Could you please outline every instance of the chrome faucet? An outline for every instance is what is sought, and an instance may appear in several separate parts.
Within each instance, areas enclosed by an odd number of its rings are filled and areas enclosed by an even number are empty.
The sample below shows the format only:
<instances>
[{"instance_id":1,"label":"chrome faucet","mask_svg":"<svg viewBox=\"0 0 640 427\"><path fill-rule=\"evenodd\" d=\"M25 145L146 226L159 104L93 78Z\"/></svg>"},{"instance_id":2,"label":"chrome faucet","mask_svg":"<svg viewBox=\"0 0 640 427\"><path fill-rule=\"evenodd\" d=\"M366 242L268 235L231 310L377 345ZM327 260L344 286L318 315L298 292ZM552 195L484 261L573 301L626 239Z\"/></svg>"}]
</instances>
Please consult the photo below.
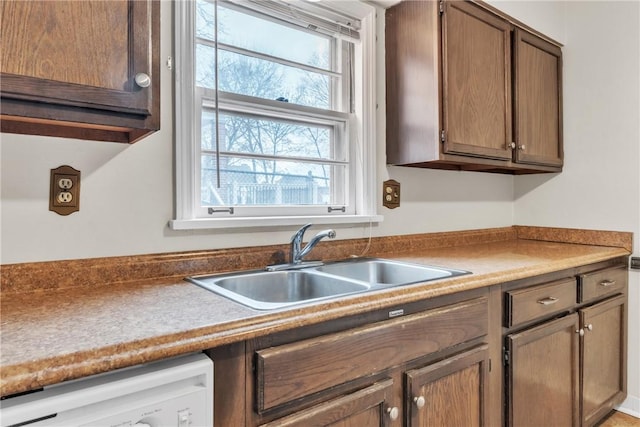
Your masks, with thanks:
<instances>
[{"instance_id":1,"label":"chrome faucet","mask_svg":"<svg viewBox=\"0 0 640 427\"><path fill-rule=\"evenodd\" d=\"M310 223L301 227L292 237L290 245L290 258L289 262L292 264L300 264L305 256L324 238L334 239L336 235L335 231L332 229L323 230L318 233L308 242L304 248L301 247L303 238L306 230L313 225Z\"/></svg>"}]
</instances>

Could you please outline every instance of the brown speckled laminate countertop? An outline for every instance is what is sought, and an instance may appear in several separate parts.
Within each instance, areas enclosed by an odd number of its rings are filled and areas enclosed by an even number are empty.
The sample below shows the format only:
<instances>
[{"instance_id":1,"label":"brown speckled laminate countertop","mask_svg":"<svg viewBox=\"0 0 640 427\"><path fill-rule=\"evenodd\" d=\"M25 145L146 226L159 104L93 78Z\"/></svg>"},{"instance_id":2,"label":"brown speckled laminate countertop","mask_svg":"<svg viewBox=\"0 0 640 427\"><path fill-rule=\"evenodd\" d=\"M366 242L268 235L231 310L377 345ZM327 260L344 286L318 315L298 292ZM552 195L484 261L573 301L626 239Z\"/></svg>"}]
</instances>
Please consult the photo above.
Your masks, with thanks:
<instances>
[{"instance_id":1,"label":"brown speckled laminate countertop","mask_svg":"<svg viewBox=\"0 0 640 427\"><path fill-rule=\"evenodd\" d=\"M198 351L258 336L395 305L451 293L483 287L629 255L629 250L617 247L516 239L510 240L400 252L386 258L466 270L474 274L420 284L404 286L276 311L261 312L243 306L189 283L175 279L155 279L130 283L6 293L2 295L0 323L1 367L0 382L2 395L12 394L75 378L194 351Z\"/></svg>"}]
</instances>

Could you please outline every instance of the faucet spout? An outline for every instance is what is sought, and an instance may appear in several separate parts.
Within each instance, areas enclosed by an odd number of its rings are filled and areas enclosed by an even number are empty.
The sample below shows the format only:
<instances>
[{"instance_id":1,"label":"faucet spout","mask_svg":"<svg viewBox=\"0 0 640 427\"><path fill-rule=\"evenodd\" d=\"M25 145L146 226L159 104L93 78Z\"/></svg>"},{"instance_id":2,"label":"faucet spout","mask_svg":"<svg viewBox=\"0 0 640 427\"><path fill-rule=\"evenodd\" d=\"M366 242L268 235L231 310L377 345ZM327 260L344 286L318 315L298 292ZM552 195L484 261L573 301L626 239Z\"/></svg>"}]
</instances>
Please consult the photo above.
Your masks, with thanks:
<instances>
[{"instance_id":1,"label":"faucet spout","mask_svg":"<svg viewBox=\"0 0 640 427\"><path fill-rule=\"evenodd\" d=\"M295 264L301 263L303 259L322 239L327 238L332 239L336 237L336 232L332 229L323 230L316 234L307 244L303 249L301 246L305 231L313 224L306 224L297 231L292 237L290 251L290 263Z\"/></svg>"}]
</instances>

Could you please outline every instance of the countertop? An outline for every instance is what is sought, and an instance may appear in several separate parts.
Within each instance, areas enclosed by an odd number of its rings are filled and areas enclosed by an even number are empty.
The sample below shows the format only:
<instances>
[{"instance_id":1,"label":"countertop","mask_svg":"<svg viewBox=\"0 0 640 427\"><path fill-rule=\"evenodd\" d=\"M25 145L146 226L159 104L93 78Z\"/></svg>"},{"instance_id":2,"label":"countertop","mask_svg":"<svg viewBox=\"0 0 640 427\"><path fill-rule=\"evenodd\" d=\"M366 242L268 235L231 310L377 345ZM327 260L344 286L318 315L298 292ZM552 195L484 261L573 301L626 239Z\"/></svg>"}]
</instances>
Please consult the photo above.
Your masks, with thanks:
<instances>
[{"instance_id":1,"label":"countertop","mask_svg":"<svg viewBox=\"0 0 640 427\"><path fill-rule=\"evenodd\" d=\"M517 239L399 252L385 258L472 271L473 274L357 295L276 311L257 311L238 304L187 282L173 278L145 280L130 283L58 289L34 290L2 294L0 339L1 349L1 395L12 394L75 378L190 352L203 350L271 333L404 303L497 284L629 255L629 250L617 247Z\"/></svg>"}]
</instances>

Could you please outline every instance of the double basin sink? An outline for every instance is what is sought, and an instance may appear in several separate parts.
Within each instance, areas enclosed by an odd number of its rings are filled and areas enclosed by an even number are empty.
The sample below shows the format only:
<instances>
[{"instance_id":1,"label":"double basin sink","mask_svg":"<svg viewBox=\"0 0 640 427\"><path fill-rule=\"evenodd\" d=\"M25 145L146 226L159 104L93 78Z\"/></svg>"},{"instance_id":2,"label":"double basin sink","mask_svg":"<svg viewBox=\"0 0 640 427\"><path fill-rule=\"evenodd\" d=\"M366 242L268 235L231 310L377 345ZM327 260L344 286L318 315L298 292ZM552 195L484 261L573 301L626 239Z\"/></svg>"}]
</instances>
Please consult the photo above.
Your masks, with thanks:
<instances>
[{"instance_id":1,"label":"double basin sink","mask_svg":"<svg viewBox=\"0 0 640 427\"><path fill-rule=\"evenodd\" d=\"M470 273L466 271L434 267L376 258L356 258L306 267L273 271L260 270L241 272L188 277L188 281L242 304L258 310L271 310L353 294L452 277Z\"/></svg>"}]
</instances>

